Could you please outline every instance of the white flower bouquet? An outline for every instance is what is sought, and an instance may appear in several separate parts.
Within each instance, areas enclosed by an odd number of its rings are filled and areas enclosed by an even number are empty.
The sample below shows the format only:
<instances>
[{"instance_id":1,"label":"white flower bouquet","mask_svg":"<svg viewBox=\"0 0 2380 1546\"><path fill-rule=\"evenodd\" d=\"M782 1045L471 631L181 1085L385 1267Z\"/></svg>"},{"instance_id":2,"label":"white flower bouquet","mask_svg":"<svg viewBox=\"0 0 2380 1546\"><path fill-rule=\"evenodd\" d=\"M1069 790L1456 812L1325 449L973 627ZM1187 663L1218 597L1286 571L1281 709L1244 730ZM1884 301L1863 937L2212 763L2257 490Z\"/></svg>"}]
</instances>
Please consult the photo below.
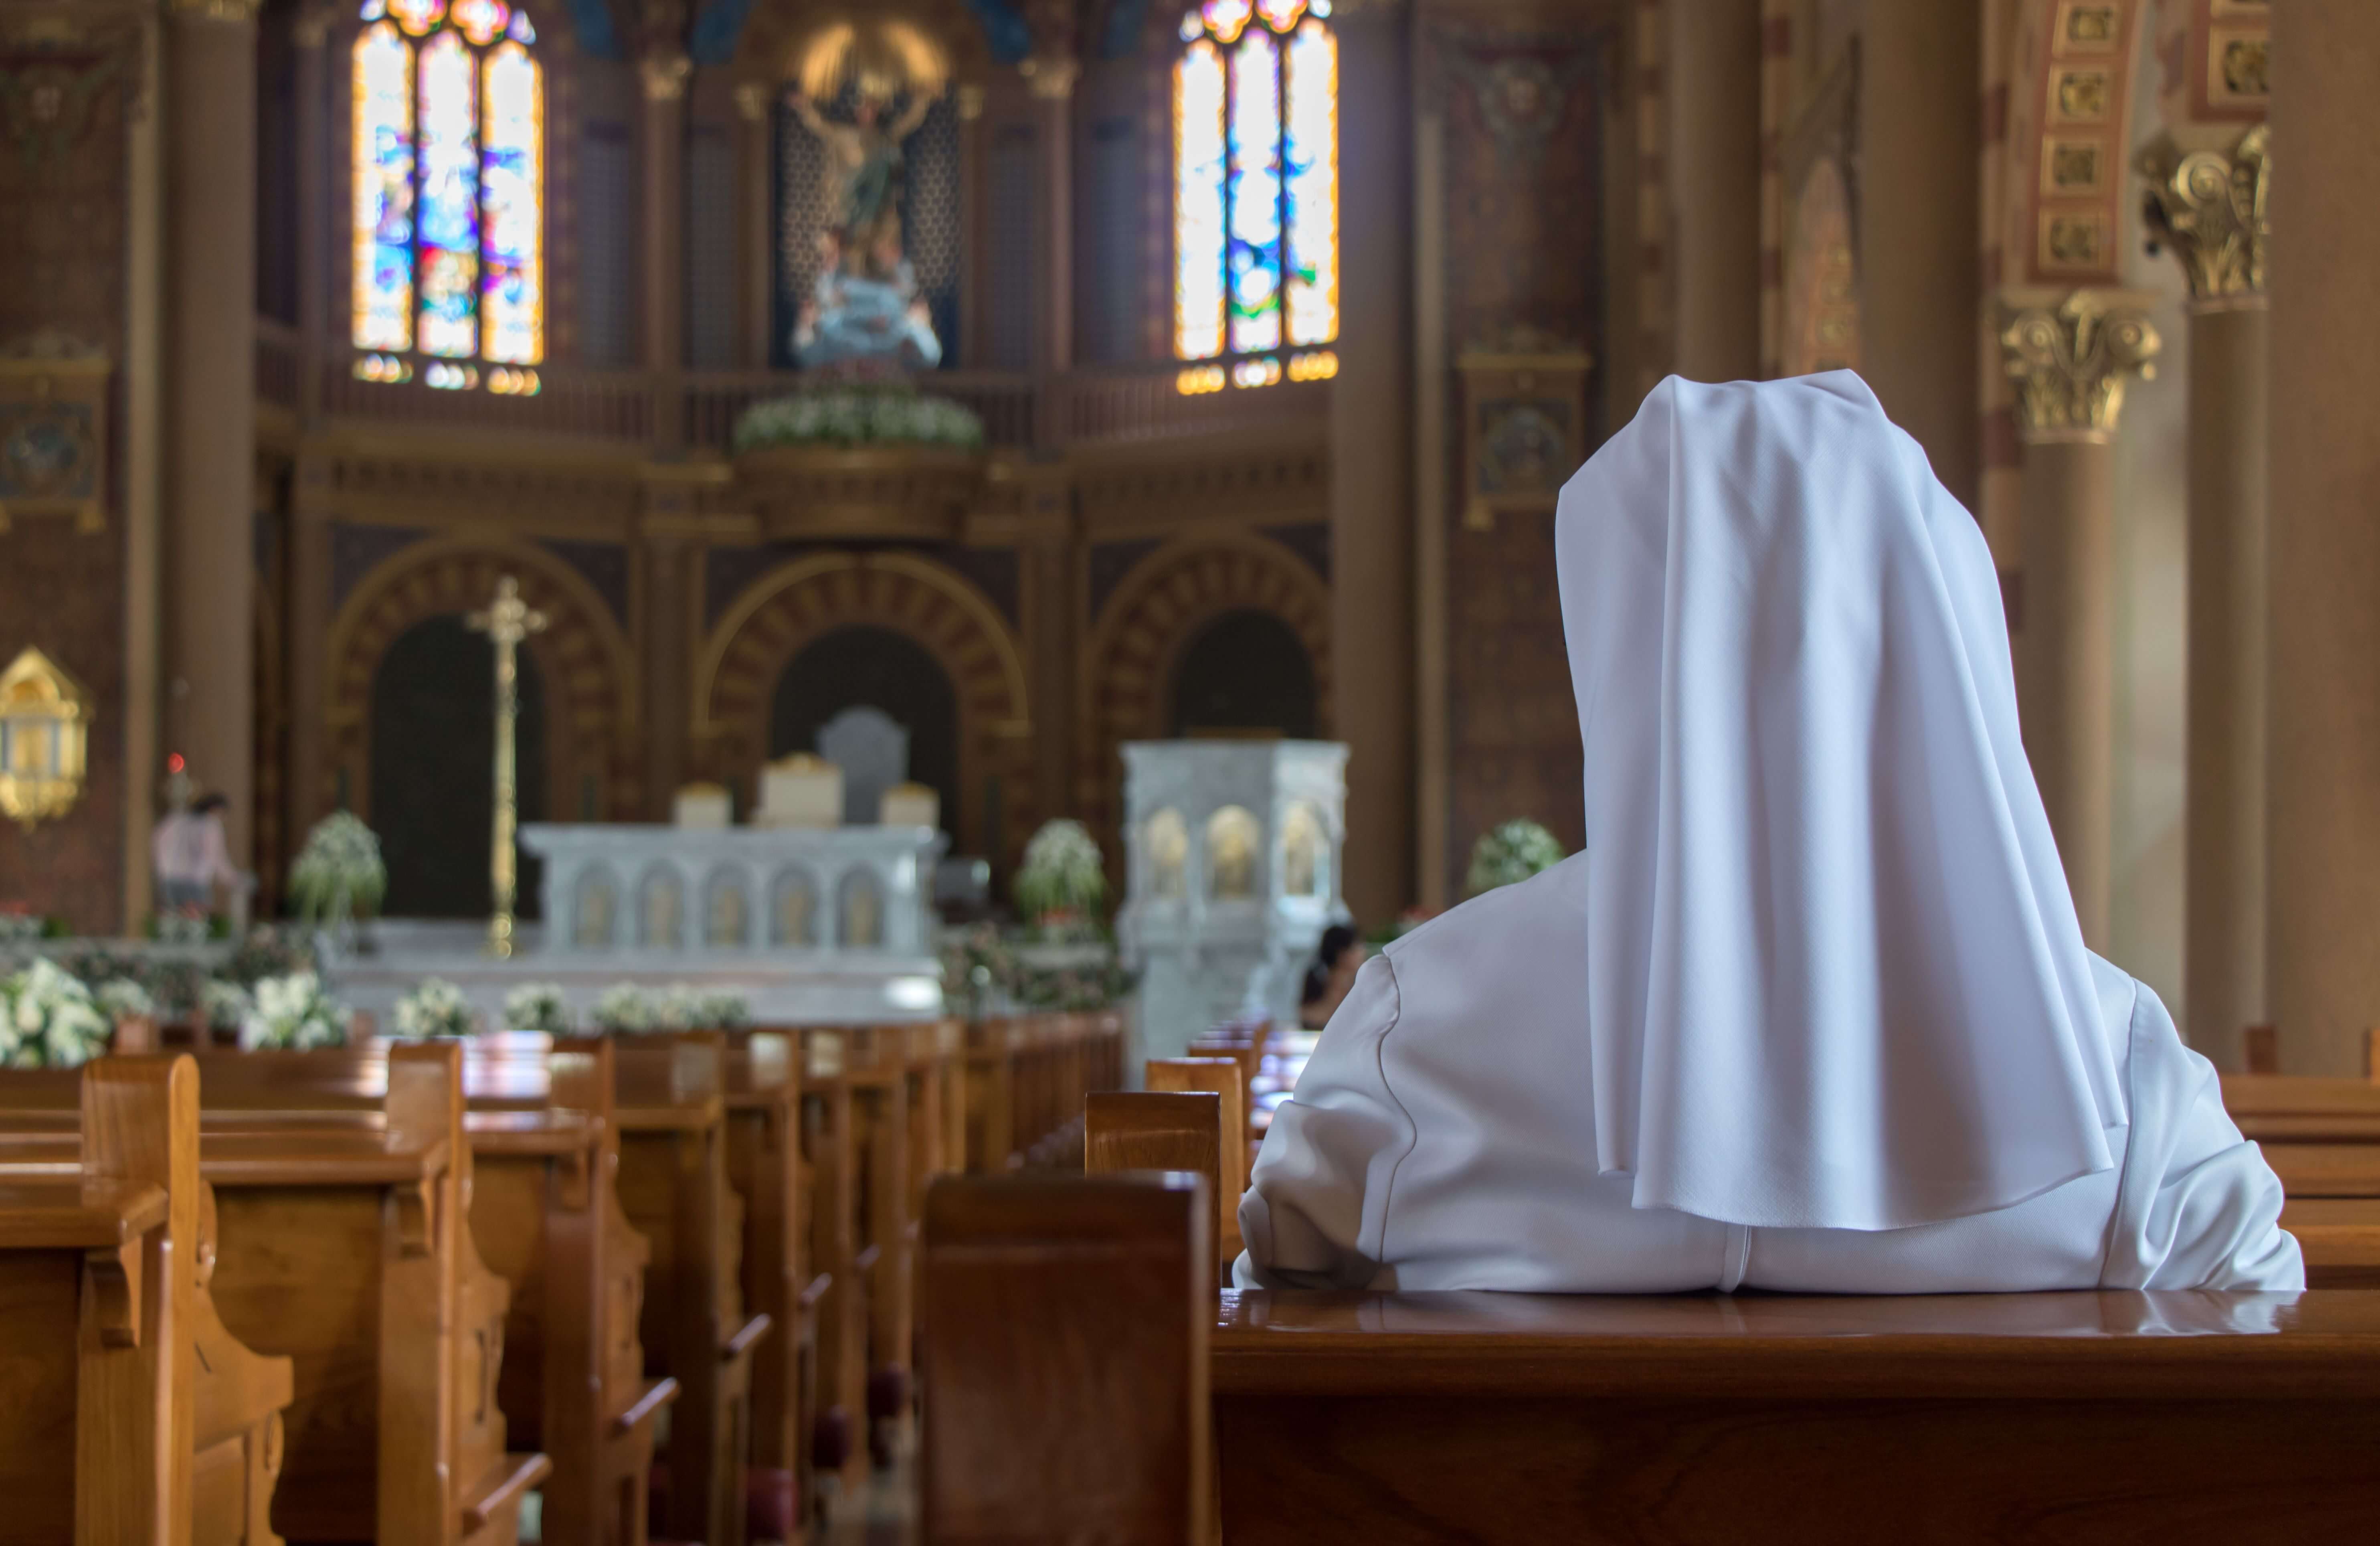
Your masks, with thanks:
<instances>
[{"instance_id":1,"label":"white flower bouquet","mask_svg":"<svg viewBox=\"0 0 2380 1546\"><path fill-rule=\"evenodd\" d=\"M445 980L432 977L423 980L413 992L399 1000L394 1009L394 1029L396 1036L407 1039L419 1039L468 1036L473 1029L473 1016L459 988Z\"/></svg>"},{"instance_id":2,"label":"white flower bouquet","mask_svg":"<svg viewBox=\"0 0 2380 1546\"><path fill-rule=\"evenodd\" d=\"M622 981L606 988L598 998L592 1013L593 1023L598 1029L608 1034L635 1033L664 1029L659 1022L659 1008L652 996L636 984Z\"/></svg>"},{"instance_id":3,"label":"white flower bouquet","mask_svg":"<svg viewBox=\"0 0 2380 1546\"><path fill-rule=\"evenodd\" d=\"M1474 895L1525 880L1560 862L1567 854L1549 830L1531 820L1516 819L1503 822L1478 839L1473 850L1466 878L1466 894Z\"/></svg>"},{"instance_id":4,"label":"white flower bouquet","mask_svg":"<svg viewBox=\"0 0 2380 1546\"><path fill-rule=\"evenodd\" d=\"M0 1067L75 1067L105 1052L112 1025L89 989L79 980L46 958L37 958L24 968L0 980Z\"/></svg>"},{"instance_id":5,"label":"white flower bouquet","mask_svg":"<svg viewBox=\"0 0 2380 1546\"><path fill-rule=\"evenodd\" d=\"M1053 924L1070 921L1084 925L1095 924L1104 904L1107 888L1103 860L1097 842L1080 822L1062 818L1046 822L1028 842L1012 890L1019 908L1046 931Z\"/></svg>"},{"instance_id":6,"label":"white flower bouquet","mask_svg":"<svg viewBox=\"0 0 2380 1546\"><path fill-rule=\"evenodd\" d=\"M113 1022L154 1016L157 1005L143 984L128 977L115 976L101 982L93 992L93 998L102 1012Z\"/></svg>"},{"instance_id":7,"label":"white flower bouquet","mask_svg":"<svg viewBox=\"0 0 2380 1546\"><path fill-rule=\"evenodd\" d=\"M239 1022L239 1042L243 1050L309 1050L343 1045L347 1038L353 1012L330 999L315 971L302 970L286 975L260 980Z\"/></svg>"},{"instance_id":8,"label":"white flower bouquet","mask_svg":"<svg viewBox=\"0 0 2380 1546\"><path fill-rule=\"evenodd\" d=\"M557 1036L570 1034L573 1029L572 1017L560 984L546 982L525 984L507 992L504 1002L505 1029L533 1031Z\"/></svg>"},{"instance_id":9,"label":"white flower bouquet","mask_svg":"<svg viewBox=\"0 0 2380 1546\"><path fill-rule=\"evenodd\" d=\"M290 870L289 895L302 920L337 925L376 912L385 892L387 876L377 836L358 818L345 810L334 812L315 825Z\"/></svg>"}]
</instances>

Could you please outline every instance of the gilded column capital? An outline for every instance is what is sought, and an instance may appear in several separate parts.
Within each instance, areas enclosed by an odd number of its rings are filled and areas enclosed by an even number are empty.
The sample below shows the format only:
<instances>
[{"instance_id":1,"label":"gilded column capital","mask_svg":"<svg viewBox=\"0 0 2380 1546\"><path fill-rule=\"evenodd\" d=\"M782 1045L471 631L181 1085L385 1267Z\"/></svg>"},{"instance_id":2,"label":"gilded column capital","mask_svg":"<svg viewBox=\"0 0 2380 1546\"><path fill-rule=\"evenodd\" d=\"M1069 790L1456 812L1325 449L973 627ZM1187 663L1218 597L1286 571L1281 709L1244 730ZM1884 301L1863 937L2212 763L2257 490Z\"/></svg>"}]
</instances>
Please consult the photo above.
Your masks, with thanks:
<instances>
[{"instance_id":1,"label":"gilded column capital","mask_svg":"<svg viewBox=\"0 0 2380 1546\"><path fill-rule=\"evenodd\" d=\"M174 18L231 23L253 23L261 8L261 0L166 0L166 10Z\"/></svg>"},{"instance_id":2,"label":"gilded column capital","mask_svg":"<svg viewBox=\"0 0 2380 1546\"><path fill-rule=\"evenodd\" d=\"M2070 291L2014 289L2002 292L2003 325L2000 337L2006 372L2015 383L2015 422L2025 443L2108 441L2116 429L2127 383L2132 376L2152 380L2161 340L2147 313L2155 298L2134 291L2081 289Z\"/></svg>"},{"instance_id":3,"label":"gilded column capital","mask_svg":"<svg viewBox=\"0 0 2380 1546\"><path fill-rule=\"evenodd\" d=\"M745 122L759 124L765 120L772 91L769 85L759 82L743 82L735 87L734 99L738 114Z\"/></svg>"},{"instance_id":4,"label":"gilded column capital","mask_svg":"<svg viewBox=\"0 0 2380 1546\"><path fill-rule=\"evenodd\" d=\"M639 60L639 70L646 100L658 103L678 101L683 97L692 71L691 60L686 54L677 52L659 52L643 55Z\"/></svg>"},{"instance_id":5,"label":"gilded column capital","mask_svg":"<svg viewBox=\"0 0 2380 1546\"><path fill-rule=\"evenodd\" d=\"M2265 268L2269 228L2266 198L2269 178L2268 126L2258 123L2226 148L2187 148L2168 131L2141 149L2133 166L2150 181L2143 213L2154 234L2151 246L2170 245L2183 268L2196 310L2262 305L2265 289Z\"/></svg>"},{"instance_id":6,"label":"gilded column capital","mask_svg":"<svg viewBox=\"0 0 2380 1546\"><path fill-rule=\"evenodd\" d=\"M1019 67L1032 94L1042 101L1063 101L1071 96L1081 69L1079 61L1070 56L1059 55L1041 55L1025 59Z\"/></svg>"},{"instance_id":7,"label":"gilded column capital","mask_svg":"<svg viewBox=\"0 0 2380 1546\"><path fill-rule=\"evenodd\" d=\"M978 84L962 83L955 87L955 98L958 114L962 120L971 122L979 118L984 111L986 97L985 88Z\"/></svg>"}]
</instances>

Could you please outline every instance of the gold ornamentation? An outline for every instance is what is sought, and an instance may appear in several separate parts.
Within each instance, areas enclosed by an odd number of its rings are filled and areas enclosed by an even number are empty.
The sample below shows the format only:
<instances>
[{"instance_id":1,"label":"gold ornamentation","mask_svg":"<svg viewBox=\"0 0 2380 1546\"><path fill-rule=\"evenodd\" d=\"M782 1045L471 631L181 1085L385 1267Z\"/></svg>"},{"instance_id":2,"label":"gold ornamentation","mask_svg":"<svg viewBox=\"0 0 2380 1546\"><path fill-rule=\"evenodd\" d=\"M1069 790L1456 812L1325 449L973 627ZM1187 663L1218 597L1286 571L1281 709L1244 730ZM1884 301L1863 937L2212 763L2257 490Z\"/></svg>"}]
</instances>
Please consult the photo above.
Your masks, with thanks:
<instances>
[{"instance_id":1,"label":"gold ornamentation","mask_svg":"<svg viewBox=\"0 0 2380 1546\"><path fill-rule=\"evenodd\" d=\"M1019 67L1032 94L1042 101L1063 101L1070 97L1080 72L1080 61L1065 56L1038 56L1025 59Z\"/></svg>"},{"instance_id":2,"label":"gold ornamentation","mask_svg":"<svg viewBox=\"0 0 2380 1546\"><path fill-rule=\"evenodd\" d=\"M764 84L756 82L740 83L735 88L734 98L739 116L747 123L760 123L765 119L772 89Z\"/></svg>"},{"instance_id":3,"label":"gold ornamentation","mask_svg":"<svg viewBox=\"0 0 2380 1546\"><path fill-rule=\"evenodd\" d=\"M2043 229L2042 265L2047 269L2097 270L2104 266L2105 242L2105 218L2097 211L2082 213L2058 213L2048 216Z\"/></svg>"},{"instance_id":4,"label":"gold ornamentation","mask_svg":"<svg viewBox=\"0 0 2380 1546\"><path fill-rule=\"evenodd\" d=\"M2246 131L2229 150L2184 151L2168 132L2143 148L2135 161L2136 169L2151 180L2144 211L2155 246L2170 245L2184 269L2195 303L2264 295L2265 257L2269 230L2266 198L2269 178L2268 128L2260 124Z\"/></svg>"},{"instance_id":5,"label":"gold ornamentation","mask_svg":"<svg viewBox=\"0 0 2380 1546\"><path fill-rule=\"evenodd\" d=\"M691 59L684 54L663 53L645 55L638 63L646 100L656 103L678 101L683 97L692 70Z\"/></svg>"},{"instance_id":6,"label":"gold ornamentation","mask_svg":"<svg viewBox=\"0 0 2380 1546\"><path fill-rule=\"evenodd\" d=\"M2067 44L2081 49L2106 50L2113 47L2118 36L2119 20L2117 7L2111 5L2070 5L2065 15L2063 31Z\"/></svg>"},{"instance_id":7,"label":"gold ornamentation","mask_svg":"<svg viewBox=\"0 0 2380 1546\"><path fill-rule=\"evenodd\" d=\"M2016 422L2026 441L2107 440L2116 428L2129 378L2153 379L2161 339L2144 311L2148 298L2123 292L2075 290L2058 300L2054 293L2017 292L2007 298L2008 320L2000 335L2007 374L2016 383Z\"/></svg>"},{"instance_id":8,"label":"gold ornamentation","mask_svg":"<svg viewBox=\"0 0 2380 1546\"><path fill-rule=\"evenodd\" d=\"M516 835L517 814L516 734L517 716L517 648L525 639L548 627L546 614L529 607L520 597L518 582L512 575L500 578L497 591L488 609L468 615L466 626L489 635L495 647L496 714L494 761L494 804L491 852L493 911L490 925L489 953L502 959L514 954L514 907L516 887Z\"/></svg>"},{"instance_id":9,"label":"gold ornamentation","mask_svg":"<svg viewBox=\"0 0 2380 1546\"><path fill-rule=\"evenodd\" d=\"M2098 121L2107 115L2111 81L2107 71L2099 69L2075 69L2062 72L2058 79L2054 101L2058 118L2070 122Z\"/></svg>"},{"instance_id":10,"label":"gold ornamentation","mask_svg":"<svg viewBox=\"0 0 2380 1546\"><path fill-rule=\"evenodd\" d=\"M103 353L55 330L43 330L0 348L0 535L8 531L14 517L41 514L70 516L85 534L104 530L109 360Z\"/></svg>"},{"instance_id":11,"label":"gold ornamentation","mask_svg":"<svg viewBox=\"0 0 2380 1546\"><path fill-rule=\"evenodd\" d=\"M974 121L981 116L985 104L985 90L980 84L961 84L956 88L955 98L959 116L963 121Z\"/></svg>"},{"instance_id":12,"label":"gold ornamentation","mask_svg":"<svg viewBox=\"0 0 2380 1546\"><path fill-rule=\"evenodd\" d=\"M91 700L79 684L37 648L27 647L0 676L0 810L29 832L42 822L61 817L77 803L85 785Z\"/></svg>"}]
</instances>

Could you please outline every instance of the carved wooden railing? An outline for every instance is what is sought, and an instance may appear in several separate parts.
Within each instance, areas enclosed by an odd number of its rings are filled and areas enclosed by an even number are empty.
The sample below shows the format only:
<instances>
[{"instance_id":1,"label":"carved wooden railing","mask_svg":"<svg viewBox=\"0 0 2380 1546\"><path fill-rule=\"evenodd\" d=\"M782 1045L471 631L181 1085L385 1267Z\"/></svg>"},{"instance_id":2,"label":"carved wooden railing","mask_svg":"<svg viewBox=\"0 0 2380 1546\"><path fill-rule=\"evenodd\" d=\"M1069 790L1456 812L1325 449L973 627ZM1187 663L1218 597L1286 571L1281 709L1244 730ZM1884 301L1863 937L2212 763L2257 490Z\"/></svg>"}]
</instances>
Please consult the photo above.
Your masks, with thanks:
<instances>
[{"instance_id":1,"label":"carved wooden railing","mask_svg":"<svg viewBox=\"0 0 2380 1546\"><path fill-rule=\"evenodd\" d=\"M551 366L536 369L532 393L526 373L505 372L506 391L493 390L496 372L482 365L468 388L433 385L423 374L397 382L360 379L344 351L320 367L321 411L329 419L408 428L443 428L608 442L625 449L660 444L663 427L674 427L676 443L690 450L728 453L736 419L755 402L795 390L803 378L792 371L686 372L672 392L642 371L594 371ZM989 444L996 448L1050 450L1315 424L1328 417L1329 383L1313 381L1184 396L1176 389L1177 366L1162 361L1142 366L1099 367L1038 381L1026 375L982 371L936 371L916 378L922 388L960 401L982 418ZM259 321L257 351L259 401L293 412L299 407L304 363L299 335L281 324Z\"/></svg>"}]
</instances>

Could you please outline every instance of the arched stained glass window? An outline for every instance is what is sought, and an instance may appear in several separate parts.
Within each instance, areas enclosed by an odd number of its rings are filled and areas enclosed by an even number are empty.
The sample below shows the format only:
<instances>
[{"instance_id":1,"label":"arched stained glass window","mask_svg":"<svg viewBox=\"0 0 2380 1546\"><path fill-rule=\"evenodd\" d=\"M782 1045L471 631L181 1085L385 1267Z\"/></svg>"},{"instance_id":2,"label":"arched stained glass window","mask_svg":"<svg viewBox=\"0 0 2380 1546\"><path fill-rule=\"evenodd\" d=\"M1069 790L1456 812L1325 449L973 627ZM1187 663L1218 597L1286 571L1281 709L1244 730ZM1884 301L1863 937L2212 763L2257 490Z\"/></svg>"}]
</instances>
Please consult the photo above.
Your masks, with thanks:
<instances>
[{"instance_id":1,"label":"arched stained glass window","mask_svg":"<svg viewBox=\"0 0 2380 1546\"><path fill-rule=\"evenodd\" d=\"M1176 378L1180 391L1196 393L1335 375L1339 302L1337 46L1329 24L1330 0L1206 0L1181 22L1184 47L1174 71L1174 332L1176 354L1190 364Z\"/></svg>"},{"instance_id":2,"label":"arched stained glass window","mask_svg":"<svg viewBox=\"0 0 2380 1546\"><path fill-rule=\"evenodd\" d=\"M528 13L501 0L364 0L352 61L352 343L362 352L354 373L367 380L409 381L418 358L430 385L534 393L544 351L542 238L544 89Z\"/></svg>"}]
</instances>

